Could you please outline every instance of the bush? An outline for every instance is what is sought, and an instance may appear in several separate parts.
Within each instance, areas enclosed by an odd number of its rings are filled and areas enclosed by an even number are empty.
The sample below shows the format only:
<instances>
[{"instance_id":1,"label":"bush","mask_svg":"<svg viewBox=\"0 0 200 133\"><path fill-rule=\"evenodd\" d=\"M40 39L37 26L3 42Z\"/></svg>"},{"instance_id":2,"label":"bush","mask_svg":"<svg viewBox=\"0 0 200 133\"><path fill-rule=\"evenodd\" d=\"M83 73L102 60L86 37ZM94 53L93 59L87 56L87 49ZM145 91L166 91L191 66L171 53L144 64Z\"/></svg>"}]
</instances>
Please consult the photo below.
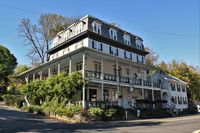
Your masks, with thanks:
<instances>
[{"instance_id":1,"label":"bush","mask_svg":"<svg viewBox=\"0 0 200 133\"><path fill-rule=\"evenodd\" d=\"M10 94L6 94L1 97L3 97L3 101L4 101L6 105L14 106L15 105L16 97L14 95Z\"/></svg>"},{"instance_id":2,"label":"bush","mask_svg":"<svg viewBox=\"0 0 200 133\"><path fill-rule=\"evenodd\" d=\"M81 109L80 112L81 116L88 117L89 115L89 114L88 110L84 109Z\"/></svg>"},{"instance_id":3,"label":"bush","mask_svg":"<svg viewBox=\"0 0 200 133\"><path fill-rule=\"evenodd\" d=\"M120 106L112 106L109 108L104 110L104 112L102 116L103 118L103 120L122 120L125 112L124 108Z\"/></svg>"},{"instance_id":4,"label":"bush","mask_svg":"<svg viewBox=\"0 0 200 133\"><path fill-rule=\"evenodd\" d=\"M94 117L98 117L102 115L103 111L103 110L97 107L98 108L94 107L92 107L88 109L88 111L90 115L90 116Z\"/></svg>"},{"instance_id":5,"label":"bush","mask_svg":"<svg viewBox=\"0 0 200 133\"><path fill-rule=\"evenodd\" d=\"M140 114L141 112L140 117L141 118L164 118L169 117L172 115L169 113L170 112L164 109L143 109L139 111L141 111Z\"/></svg>"},{"instance_id":6,"label":"bush","mask_svg":"<svg viewBox=\"0 0 200 133\"><path fill-rule=\"evenodd\" d=\"M111 108L110 108L104 111L104 119L107 120L114 120L116 118L117 114L117 109Z\"/></svg>"},{"instance_id":7,"label":"bush","mask_svg":"<svg viewBox=\"0 0 200 133\"><path fill-rule=\"evenodd\" d=\"M24 102L25 102L24 98L21 96L16 96L16 100L15 98L16 102L15 100L15 105L17 108L21 108L22 107Z\"/></svg>"},{"instance_id":8,"label":"bush","mask_svg":"<svg viewBox=\"0 0 200 133\"><path fill-rule=\"evenodd\" d=\"M21 108L23 106L23 102L25 102L23 97L19 95L6 94L6 95L1 96L3 97L3 101L4 101L6 105L12 106L16 106L17 108Z\"/></svg>"},{"instance_id":9,"label":"bush","mask_svg":"<svg viewBox=\"0 0 200 133\"><path fill-rule=\"evenodd\" d=\"M194 114L198 113L197 108L190 108L188 109L184 109L184 110L179 112L178 115L185 115Z\"/></svg>"},{"instance_id":10,"label":"bush","mask_svg":"<svg viewBox=\"0 0 200 133\"><path fill-rule=\"evenodd\" d=\"M25 111L27 111L31 113L34 113L42 115L44 114L43 109L41 106L36 105L33 105L29 106L23 106L21 109Z\"/></svg>"}]
</instances>

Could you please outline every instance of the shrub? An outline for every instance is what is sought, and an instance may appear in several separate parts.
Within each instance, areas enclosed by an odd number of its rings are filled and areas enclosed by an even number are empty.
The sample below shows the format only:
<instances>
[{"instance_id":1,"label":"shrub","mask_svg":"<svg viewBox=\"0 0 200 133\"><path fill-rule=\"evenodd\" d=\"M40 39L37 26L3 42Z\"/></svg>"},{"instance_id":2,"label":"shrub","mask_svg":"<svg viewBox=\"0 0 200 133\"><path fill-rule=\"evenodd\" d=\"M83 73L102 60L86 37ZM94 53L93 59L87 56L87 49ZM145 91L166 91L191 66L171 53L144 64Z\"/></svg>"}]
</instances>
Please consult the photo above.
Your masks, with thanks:
<instances>
[{"instance_id":1,"label":"shrub","mask_svg":"<svg viewBox=\"0 0 200 133\"><path fill-rule=\"evenodd\" d=\"M89 115L89 114L88 110L84 109L81 109L80 112L81 116L83 116L88 117Z\"/></svg>"},{"instance_id":2,"label":"shrub","mask_svg":"<svg viewBox=\"0 0 200 133\"><path fill-rule=\"evenodd\" d=\"M22 107L24 102L25 102L24 98L21 96L16 96L16 100L15 98L16 102L15 100L15 105L17 108L21 108Z\"/></svg>"},{"instance_id":3,"label":"shrub","mask_svg":"<svg viewBox=\"0 0 200 133\"><path fill-rule=\"evenodd\" d=\"M112 120L116 119L117 113L117 109L111 108L110 108L104 111L104 119L106 120L109 119L107 120Z\"/></svg>"},{"instance_id":4,"label":"shrub","mask_svg":"<svg viewBox=\"0 0 200 133\"><path fill-rule=\"evenodd\" d=\"M24 98L21 96L19 95L8 94L1 96L3 97L3 101L4 101L6 105L12 106L16 106L17 108L21 108L23 106Z\"/></svg>"},{"instance_id":5,"label":"shrub","mask_svg":"<svg viewBox=\"0 0 200 133\"><path fill-rule=\"evenodd\" d=\"M69 110L75 114L81 113L80 112L82 108L82 106L80 105L70 105L72 106L68 106L66 107L70 109Z\"/></svg>"},{"instance_id":6,"label":"shrub","mask_svg":"<svg viewBox=\"0 0 200 133\"><path fill-rule=\"evenodd\" d=\"M103 111L103 110L97 107L98 108L94 107L92 107L88 109L88 111L90 115L90 116L94 117L98 117L102 115Z\"/></svg>"},{"instance_id":7,"label":"shrub","mask_svg":"<svg viewBox=\"0 0 200 133\"><path fill-rule=\"evenodd\" d=\"M23 106L21 109L25 111L27 111L31 113L34 113L42 115L44 114L43 109L41 106L36 105L33 105L29 106Z\"/></svg>"},{"instance_id":8,"label":"shrub","mask_svg":"<svg viewBox=\"0 0 200 133\"><path fill-rule=\"evenodd\" d=\"M10 94L6 94L1 97L3 97L3 101L4 101L6 105L13 105L11 106L15 105L16 97L14 95Z\"/></svg>"}]
</instances>

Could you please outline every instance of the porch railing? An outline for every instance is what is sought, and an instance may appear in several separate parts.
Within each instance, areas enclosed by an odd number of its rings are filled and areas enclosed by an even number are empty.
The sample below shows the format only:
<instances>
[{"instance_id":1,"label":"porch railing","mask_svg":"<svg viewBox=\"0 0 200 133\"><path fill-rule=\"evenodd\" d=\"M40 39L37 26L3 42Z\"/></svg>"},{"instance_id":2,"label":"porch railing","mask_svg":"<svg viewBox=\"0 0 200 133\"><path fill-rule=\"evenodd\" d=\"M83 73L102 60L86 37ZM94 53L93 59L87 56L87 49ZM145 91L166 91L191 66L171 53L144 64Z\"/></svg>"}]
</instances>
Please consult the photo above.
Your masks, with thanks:
<instances>
[{"instance_id":1,"label":"porch railing","mask_svg":"<svg viewBox=\"0 0 200 133\"><path fill-rule=\"evenodd\" d=\"M86 108L94 107L107 108L108 108L112 106L117 106L118 104L118 102L116 101L111 101L113 102L109 101L86 101Z\"/></svg>"},{"instance_id":2,"label":"porch railing","mask_svg":"<svg viewBox=\"0 0 200 133\"><path fill-rule=\"evenodd\" d=\"M104 80L115 81L116 81L116 76L111 74L104 73Z\"/></svg>"},{"instance_id":3,"label":"porch railing","mask_svg":"<svg viewBox=\"0 0 200 133\"><path fill-rule=\"evenodd\" d=\"M90 78L95 79L101 79L101 72L89 71L88 69L85 73L86 77L92 79Z\"/></svg>"},{"instance_id":4,"label":"porch railing","mask_svg":"<svg viewBox=\"0 0 200 133\"><path fill-rule=\"evenodd\" d=\"M133 85L140 85L152 87L160 88L161 84L160 86L160 83L148 81L149 80L135 79L130 79L129 77L125 76L119 76L119 82L124 83L129 83ZM87 70L86 69L85 74L86 78L93 79L102 79L108 81L112 81L116 82L117 80L117 76L112 74L104 73L103 74L100 72L93 71Z\"/></svg>"},{"instance_id":5,"label":"porch railing","mask_svg":"<svg viewBox=\"0 0 200 133\"><path fill-rule=\"evenodd\" d=\"M142 80L140 79L133 79L132 82L133 85L142 85Z\"/></svg>"},{"instance_id":6,"label":"porch railing","mask_svg":"<svg viewBox=\"0 0 200 133\"><path fill-rule=\"evenodd\" d=\"M129 78L129 77L120 76L119 78L119 82L128 83L130 83Z\"/></svg>"},{"instance_id":7,"label":"porch railing","mask_svg":"<svg viewBox=\"0 0 200 133\"><path fill-rule=\"evenodd\" d=\"M153 82L149 81L143 80L143 85L146 86L152 86L151 82L152 83Z\"/></svg>"}]
</instances>

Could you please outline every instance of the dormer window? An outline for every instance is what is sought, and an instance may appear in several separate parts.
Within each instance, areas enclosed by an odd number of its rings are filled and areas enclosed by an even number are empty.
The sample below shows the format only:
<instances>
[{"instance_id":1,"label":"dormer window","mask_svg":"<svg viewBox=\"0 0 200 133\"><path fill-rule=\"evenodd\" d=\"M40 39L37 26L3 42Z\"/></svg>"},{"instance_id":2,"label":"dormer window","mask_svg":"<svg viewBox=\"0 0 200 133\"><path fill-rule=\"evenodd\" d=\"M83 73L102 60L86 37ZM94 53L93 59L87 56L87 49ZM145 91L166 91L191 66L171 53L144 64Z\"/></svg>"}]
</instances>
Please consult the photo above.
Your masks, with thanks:
<instances>
[{"instance_id":1,"label":"dormer window","mask_svg":"<svg viewBox=\"0 0 200 133\"><path fill-rule=\"evenodd\" d=\"M101 34L101 24L95 21L92 23L93 32L98 33L96 34Z\"/></svg>"},{"instance_id":2,"label":"dormer window","mask_svg":"<svg viewBox=\"0 0 200 133\"><path fill-rule=\"evenodd\" d=\"M125 33L123 37L124 39L124 43L128 45L131 45L130 38L130 36L126 34Z\"/></svg>"},{"instance_id":3,"label":"dormer window","mask_svg":"<svg viewBox=\"0 0 200 133\"><path fill-rule=\"evenodd\" d=\"M83 22L81 22L77 24L76 29L76 33L78 34L82 32L83 28Z\"/></svg>"},{"instance_id":4,"label":"dormer window","mask_svg":"<svg viewBox=\"0 0 200 133\"><path fill-rule=\"evenodd\" d=\"M137 48L142 50L142 41L139 39L137 39L136 42L136 46Z\"/></svg>"},{"instance_id":5,"label":"dormer window","mask_svg":"<svg viewBox=\"0 0 200 133\"><path fill-rule=\"evenodd\" d=\"M111 28L109 31L110 37L112 39L117 40L117 31Z\"/></svg>"}]
</instances>

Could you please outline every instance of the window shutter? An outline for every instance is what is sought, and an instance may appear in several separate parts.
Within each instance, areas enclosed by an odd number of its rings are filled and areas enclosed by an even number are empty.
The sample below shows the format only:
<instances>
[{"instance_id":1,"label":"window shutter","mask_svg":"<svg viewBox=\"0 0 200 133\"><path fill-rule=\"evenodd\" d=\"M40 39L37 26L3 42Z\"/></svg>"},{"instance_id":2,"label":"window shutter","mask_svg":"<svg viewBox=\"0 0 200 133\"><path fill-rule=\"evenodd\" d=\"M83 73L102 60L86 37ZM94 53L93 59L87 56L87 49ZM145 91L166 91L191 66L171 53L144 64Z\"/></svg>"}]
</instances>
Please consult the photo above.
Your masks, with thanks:
<instances>
[{"instance_id":1,"label":"window shutter","mask_svg":"<svg viewBox=\"0 0 200 133\"><path fill-rule=\"evenodd\" d=\"M118 49L116 49L116 54L118 57Z\"/></svg>"},{"instance_id":2,"label":"window shutter","mask_svg":"<svg viewBox=\"0 0 200 133\"><path fill-rule=\"evenodd\" d=\"M103 46L101 42L100 45L100 50L103 51Z\"/></svg>"},{"instance_id":3,"label":"window shutter","mask_svg":"<svg viewBox=\"0 0 200 133\"><path fill-rule=\"evenodd\" d=\"M92 47L94 50L94 40L92 40Z\"/></svg>"}]
</instances>

